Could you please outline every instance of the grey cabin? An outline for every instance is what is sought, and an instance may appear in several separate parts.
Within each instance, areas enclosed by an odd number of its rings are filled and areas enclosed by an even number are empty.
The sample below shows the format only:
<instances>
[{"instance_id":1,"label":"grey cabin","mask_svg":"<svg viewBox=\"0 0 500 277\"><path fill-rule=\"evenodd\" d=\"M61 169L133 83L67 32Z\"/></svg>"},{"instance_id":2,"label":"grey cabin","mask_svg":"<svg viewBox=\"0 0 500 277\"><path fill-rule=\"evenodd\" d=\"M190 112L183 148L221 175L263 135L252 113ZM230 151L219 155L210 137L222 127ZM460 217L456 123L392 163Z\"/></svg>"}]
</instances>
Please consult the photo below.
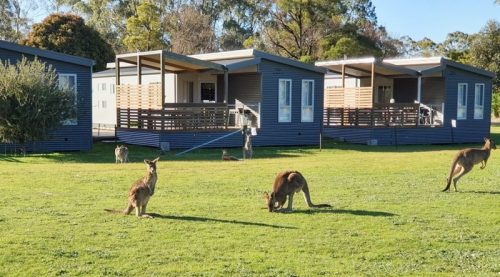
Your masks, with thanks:
<instances>
[{"instance_id":1,"label":"grey cabin","mask_svg":"<svg viewBox=\"0 0 500 277\"><path fill-rule=\"evenodd\" d=\"M27 150L38 152L65 151L77 151L90 150L92 146L92 115L91 108L92 98L91 84L93 60L36 48L32 47L24 46L9 42L0 40L0 60L4 63L9 62L14 65L24 57L30 60L37 58L41 61L54 68L59 77L59 83L72 87L77 97L77 111L76 118L66 120L60 128L52 132L49 140L33 142L27 145ZM11 144L0 144L0 150L6 150L15 146Z\"/></svg>"},{"instance_id":2,"label":"grey cabin","mask_svg":"<svg viewBox=\"0 0 500 277\"><path fill-rule=\"evenodd\" d=\"M397 59L380 60L372 58L351 59L317 62L316 65L329 70L325 78L324 109L324 136L354 143L381 145L416 144L467 143L482 142L484 137L490 136L492 84L494 73L453 61L443 57L433 57L429 58Z\"/></svg>"},{"instance_id":3,"label":"grey cabin","mask_svg":"<svg viewBox=\"0 0 500 277\"><path fill-rule=\"evenodd\" d=\"M323 116L323 91L325 69L252 49L186 56L162 50L118 55L110 70L94 73L94 84L96 88L113 87L112 93L116 94L116 132L118 139L126 143L165 148L189 148L228 135L224 138L210 143L205 147L236 147L242 145L242 135L237 133L244 125L255 128L257 134L253 139L254 146L287 145L314 145L319 143ZM105 85L110 80L115 83ZM109 89L102 93L110 93ZM103 103L94 103L95 106Z\"/></svg>"}]
</instances>

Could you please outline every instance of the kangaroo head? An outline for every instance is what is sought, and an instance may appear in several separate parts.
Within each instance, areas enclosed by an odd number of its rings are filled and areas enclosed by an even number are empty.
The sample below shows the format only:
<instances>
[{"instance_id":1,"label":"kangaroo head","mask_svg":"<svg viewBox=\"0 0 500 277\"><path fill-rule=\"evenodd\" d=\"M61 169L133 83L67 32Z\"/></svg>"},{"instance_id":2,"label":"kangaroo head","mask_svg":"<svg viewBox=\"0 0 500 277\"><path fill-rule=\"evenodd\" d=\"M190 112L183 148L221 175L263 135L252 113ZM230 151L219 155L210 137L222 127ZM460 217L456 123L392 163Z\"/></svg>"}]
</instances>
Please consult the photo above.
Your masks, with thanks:
<instances>
[{"instance_id":1,"label":"kangaroo head","mask_svg":"<svg viewBox=\"0 0 500 277\"><path fill-rule=\"evenodd\" d=\"M273 191L270 195L268 192L265 192L263 196L267 203L268 208L269 212L273 212L276 206L276 201L275 194Z\"/></svg>"},{"instance_id":2,"label":"kangaroo head","mask_svg":"<svg viewBox=\"0 0 500 277\"><path fill-rule=\"evenodd\" d=\"M223 149L222 152L223 155L227 155L228 154L226 149Z\"/></svg>"},{"instance_id":3,"label":"kangaroo head","mask_svg":"<svg viewBox=\"0 0 500 277\"><path fill-rule=\"evenodd\" d=\"M493 139L489 138L484 138L485 144L485 148L496 149L496 145Z\"/></svg>"},{"instance_id":4,"label":"kangaroo head","mask_svg":"<svg viewBox=\"0 0 500 277\"><path fill-rule=\"evenodd\" d=\"M159 159L159 157L157 157L157 158L151 161L146 159L145 158L144 162L146 165L148 173L154 174L155 172L156 174L156 164Z\"/></svg>"}]
</instances>

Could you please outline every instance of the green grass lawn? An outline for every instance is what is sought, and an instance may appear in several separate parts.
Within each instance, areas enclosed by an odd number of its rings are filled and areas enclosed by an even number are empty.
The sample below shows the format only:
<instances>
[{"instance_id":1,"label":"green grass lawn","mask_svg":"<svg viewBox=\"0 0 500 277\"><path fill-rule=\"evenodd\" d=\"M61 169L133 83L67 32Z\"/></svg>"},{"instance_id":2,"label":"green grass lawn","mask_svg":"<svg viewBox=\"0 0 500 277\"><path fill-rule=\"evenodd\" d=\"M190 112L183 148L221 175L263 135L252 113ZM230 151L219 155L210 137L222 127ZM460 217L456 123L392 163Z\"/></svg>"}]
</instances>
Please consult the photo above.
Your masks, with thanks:
<instances>
[{"instance_id":1,"label":"green grass lawn","mask_svg":"<svg viewBox=\"0 0 500 277\"><path fill-rule=\"evenodd\" d=\"M472 145L377 147L339 144L329 141L321 153L317 148L255 148L255 159L241 162L221 162L219 149L200 150L178 158L172 152L162 156L158 166L159 179L156 191L147 209L158 216L154 219L139 219L135 217L106 213L104 208L123 209L126 205L127 192L131 184L146 172L142 159L156 157L156 150L129 146L131 164L114 164L114 144L97 143L91 152L7 157L0 155L0 276L104 276L177 276L181 275L228 276L409 275L500 275L500 152L494 152L485 170L476 168L459 182L459 193L442 193L453 157L458 149ZM306 207L301 195L295 197L293 214L268 213L261 193L270 190L276 173L287 168L301 171L309 183L313 203L330 203L333 208L312 210ZM493 127L494 138L500 143L500 127ZM231 154L241 156L239 149L231 149Z\"/></svg>"}]
</instances>

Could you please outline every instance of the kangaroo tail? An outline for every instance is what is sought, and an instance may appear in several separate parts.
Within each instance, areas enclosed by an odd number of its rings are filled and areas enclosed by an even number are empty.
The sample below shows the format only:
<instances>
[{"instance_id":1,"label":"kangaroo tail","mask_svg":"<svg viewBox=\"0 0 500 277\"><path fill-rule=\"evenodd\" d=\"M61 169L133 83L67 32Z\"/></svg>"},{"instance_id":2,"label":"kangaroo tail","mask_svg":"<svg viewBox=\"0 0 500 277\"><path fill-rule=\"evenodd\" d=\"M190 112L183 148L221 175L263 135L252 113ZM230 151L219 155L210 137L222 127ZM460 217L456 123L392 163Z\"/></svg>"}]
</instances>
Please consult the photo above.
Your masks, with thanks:
<instances>
[{"instance_id":1,"label":"kangaroo tail","mask_svg":"<svg viewBox=\"0 0 500 277\"><path fill-rule=\"evenodd\" d=\"M327 204L313 204L311 200L310 193L309 191L307 182L303 176L301 175L302 178L304 182L304 186L302 188L305 200L307 204L310 208L318 208L331 207L331 205Z\"/></svg>"},{"instance_id":2,"label":"kangaroo tail","mask_svg":"<svg viewBox=\"0 0 500 277\"><path fill-rule=\"evenodd\" d=\"M452 164L451 169L449 175L449 177L447 179L447 186L441 191L443 192L448 191L450 188L453 176L453 173L458 162L459 158L460 157L456 157Z\"/></svg>"}]
</instances>

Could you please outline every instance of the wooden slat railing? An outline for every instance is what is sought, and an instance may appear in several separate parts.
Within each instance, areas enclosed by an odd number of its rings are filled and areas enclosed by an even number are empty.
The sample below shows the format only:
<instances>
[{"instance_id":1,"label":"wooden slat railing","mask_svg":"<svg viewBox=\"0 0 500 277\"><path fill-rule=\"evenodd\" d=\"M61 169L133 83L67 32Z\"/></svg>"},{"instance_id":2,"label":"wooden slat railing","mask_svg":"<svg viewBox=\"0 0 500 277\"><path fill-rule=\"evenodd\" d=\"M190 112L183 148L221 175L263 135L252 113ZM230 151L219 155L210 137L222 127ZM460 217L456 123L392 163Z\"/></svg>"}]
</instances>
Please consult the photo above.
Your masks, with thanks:
<instances>
[{"instance_id":1,"label":"wooden slat railing","mask_svg":"<svg viewBox=\"0 0 500 277\"><path fill-rule=\"evenodd\" d=\"M164 104L163 109L127 109L117 108L117 128L131 128L147 130L162 131L188 131L195 130L199 131L208 130L219 130L228 128L228 120L229 112L226 104L188 104Z\"/></svg>"},{"instance_id":2,"label":"wooden slat railing","mask_svg":"<svg viewBox=\"0 0 500 277\"><path fill-rule=\"evenodd\" d=\"M355 87L353 88L326 88L324 92L324 107L329 108L369 108L373 107L373 93L371 87Z\"/></svg>"},{"instance_id":3,"label":"wooden slat railing","mask_svg":"<svg viewBox=\"0 0 500 277\"><path fill-rule=\"evenodd\" d=\"M125 84L123 85L116 85L116 107L126 109L128 108L133 109L162 109L162 99L161 84L149 84L139 85Z\"/></svg>"},{"instance_id":4,"label":"wooden slat railing","mask_svg":"<svg viewBox=\"0 0 500 277\"><path fill-rule=\"evenodd\" d=\"M378 104L372 108L324 108L324 126L328 127L329 126L376 127L399 126L405 126L409 127L413 126L417 126L418 118L419 104L403 103L399 104Z\"/></svg>"}]
</instances>

